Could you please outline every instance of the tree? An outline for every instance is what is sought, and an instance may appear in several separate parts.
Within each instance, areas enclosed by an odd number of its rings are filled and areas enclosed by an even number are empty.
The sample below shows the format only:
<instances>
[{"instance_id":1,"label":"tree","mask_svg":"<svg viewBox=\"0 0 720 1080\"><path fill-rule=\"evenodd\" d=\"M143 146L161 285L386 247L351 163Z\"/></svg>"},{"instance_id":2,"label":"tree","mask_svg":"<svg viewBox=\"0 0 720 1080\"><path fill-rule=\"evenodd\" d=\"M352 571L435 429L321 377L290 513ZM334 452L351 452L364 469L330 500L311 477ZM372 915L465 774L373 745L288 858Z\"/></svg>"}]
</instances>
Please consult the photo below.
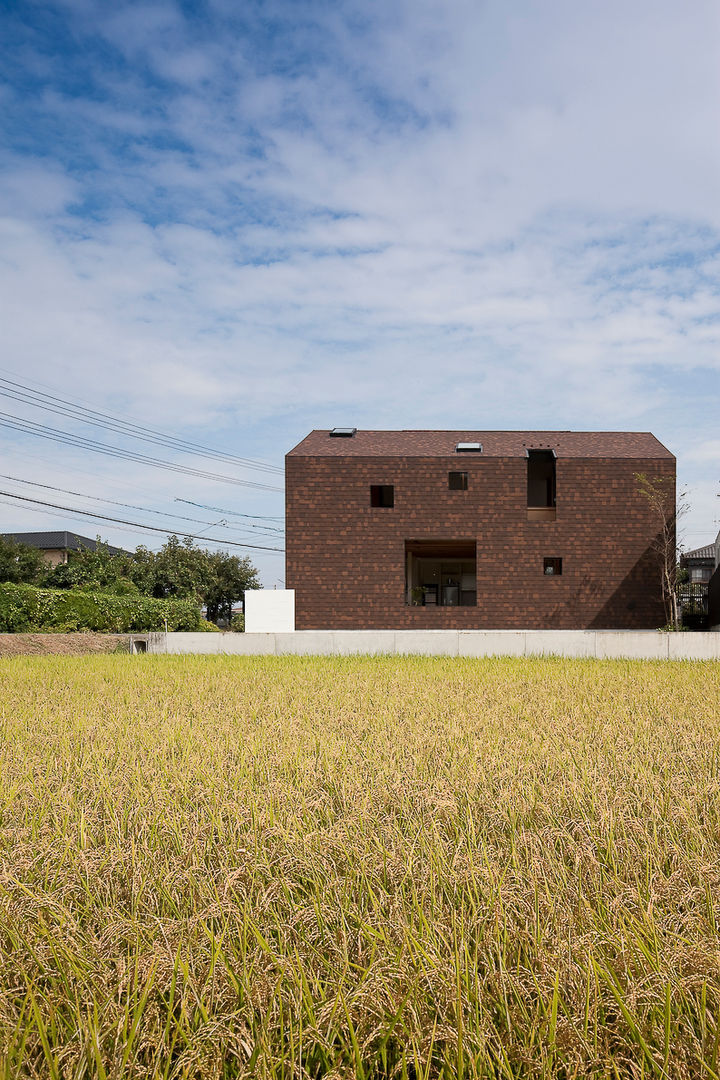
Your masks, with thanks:
<instances>
[{"instance_id":1,"label":"tree","mask_svg":"<svg viewBox=\"0 0 720 1080\"><path fill-rule=\"evenodd\" d=\"M86 590L90 589L122 595L139 592L129 576L133 557L124 553L113 553L98 535L95 550L83 548L69 553L67 562L48 569L43 578L43 584L49 588L69 589L76 588Z\"/></svg>"},{"instance_id":2,"label":"tree","mask_svg":"<svg viewBox=\"0 0 720 1080\"><path fill-rule=\"evenodd\" d=\"M37 549L8 537L0 535L0 581L16 583L34 583L40 578L46 565L41 552Z\"/></svg>"},{"instance_id":3,"label":"tree","mask_svg":"<svg viewBox=\"0 0 720 1080\"><path fill-rule=\"evenodd\" d=\"M207 606L207 618L214 622L223 617L230 621L233 603L242 597L247 589L260 587L256 570L248 557L234 556L222 551L215 552L195 547L192 538L180 539L173 534L157 554L140 546L135 553L129 575L143 594L161 598L192 599Z\"/></svg>"},{"instance_id":4,"label":"tree","mask_svg":"<svg viewBox=\"0 0 720 1080\"><path fill-rule=\"evenodd\" d=\"M136 550L130 572L130 576L142 593L159 598L190 599L200 603L212 581L207 561L210 553L195 547L192 539L188 537L181 540L175 535L171 535L158 553L154 553L141 546Z\"/></svg>"},{"instance_id":5,"label":"tree","mask_svg":"<svg viewBox=\"0 0 720 1080\"><path fill-rule=\"evenodd\" d=\"M661 590L667 625L678 631L681 622L677 591L677 522L687 511L688 505L685 501L676 502L675 479L669 476L649 476L643 473L635 473L639 494L645 499L657 524L658 530L652 547L656 555L661 582ZM684 492L678 496L683 501Z\"/></svg>"},{"instance_id":6,"label":"tree","mask_svg":"<svg viewBox=\"0 0 720 1080\"><path fill-rule=\"evenodd\" d=\"M209 621L216 622L221 618L225 619L229 626L232 616L232 605L239 599L243 598L246 590L260 588L256 569L248 557L238 557L223 551L209 553L209 564L212 574L212 581L204 596Z\"/></svg>"}]
</instances>

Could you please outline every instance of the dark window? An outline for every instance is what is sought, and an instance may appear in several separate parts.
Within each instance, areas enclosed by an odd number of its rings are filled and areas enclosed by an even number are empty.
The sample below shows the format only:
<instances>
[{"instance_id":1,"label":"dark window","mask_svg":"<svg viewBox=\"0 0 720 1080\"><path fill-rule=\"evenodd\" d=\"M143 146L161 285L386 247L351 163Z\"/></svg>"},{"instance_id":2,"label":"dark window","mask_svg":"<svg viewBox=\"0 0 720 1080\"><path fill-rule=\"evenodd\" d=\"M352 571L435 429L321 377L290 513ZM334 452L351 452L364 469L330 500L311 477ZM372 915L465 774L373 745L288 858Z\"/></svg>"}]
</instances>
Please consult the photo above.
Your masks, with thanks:
<instances>
[{"instance_id":1,"label":"dark window","mask_svg":"<svg viewBox=\"0 0 720 1080\"><path fill-rule=\"evenodd\" d=\"M527 485L527 506L534 508L554 508L556 504L556 459L553 450L528 450Z\"/></svg>"},{"instance_id":2,"label":"dark window","mask_svg":"<svg viewBox=\"0 0 720 1080\"><path fill-rule=\"evenodd\" d=\"M370 491L371 497L371 507L393 508L394 504L394 485L371 485Z\"/></svg>"},{"instance_id":3,"label":"dark window","mask_svg":"<svg viewBox=\"0 0 720 1080\"><path fill-rule=\"evenodd\" d=\"M448 486L450 490L468 490L468 472L461 472L451 471L448 475Z\"/></svg>"},{"instance_id":4,"label":"dark window","mask_svg":"<svg viewBox=\"0 0 720 1080\"><path fill-rule=\"evenodd\" d=\"M547 576L558 576L562 574L562 558L553 557L549 558L547 556L544 560L544 574Z\"/></svg>"}]
</instances>

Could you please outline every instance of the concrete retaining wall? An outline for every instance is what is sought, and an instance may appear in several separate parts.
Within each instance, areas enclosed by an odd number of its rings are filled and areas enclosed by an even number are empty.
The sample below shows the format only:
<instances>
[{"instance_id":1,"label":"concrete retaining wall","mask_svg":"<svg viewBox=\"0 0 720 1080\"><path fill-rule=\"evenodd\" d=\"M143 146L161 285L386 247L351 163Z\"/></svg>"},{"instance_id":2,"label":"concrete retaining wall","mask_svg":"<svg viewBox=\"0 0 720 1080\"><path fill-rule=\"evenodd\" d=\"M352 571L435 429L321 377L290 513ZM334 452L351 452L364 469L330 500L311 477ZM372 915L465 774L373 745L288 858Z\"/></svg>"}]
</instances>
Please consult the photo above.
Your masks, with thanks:
<instances>
[{"instance_id":1,"label":"concrete retaining wall","mask_svg":"<svg viewBox=\"0 0 720 1080\"><path fill-rule=\"evenodd\" d=\"M686 633L665 633L657 631L565 631L543 630L522 631L424 630L333 631L328 630L282 633L175 633L147 635L147 652L174 654L303 655L434 655L471 657L559 655L569 657L695 660L720 660L720 632Z\"/></svg>"}]
</instances>

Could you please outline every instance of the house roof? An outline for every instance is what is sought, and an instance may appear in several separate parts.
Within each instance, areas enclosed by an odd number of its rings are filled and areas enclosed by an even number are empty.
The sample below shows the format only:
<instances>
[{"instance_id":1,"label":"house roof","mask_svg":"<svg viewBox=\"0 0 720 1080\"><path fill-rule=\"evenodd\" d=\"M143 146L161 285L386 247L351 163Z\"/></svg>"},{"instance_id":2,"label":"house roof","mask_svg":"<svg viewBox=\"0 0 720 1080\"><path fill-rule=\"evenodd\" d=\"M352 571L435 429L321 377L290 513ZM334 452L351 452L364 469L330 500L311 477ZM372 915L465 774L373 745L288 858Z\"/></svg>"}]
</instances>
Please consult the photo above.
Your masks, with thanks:
<instances>
[{"instance_id":1,"label":"house roof","mask_svg":"<svg viewBox=\"0 0 720 1080\"><path fill-rule=\"evenodd\" d=\"M9 533L3 533L5 537L41 550L75 550L88 549L92 551L97 550L98 545L97 541L68 531L51 531L47 532ZM128 554L124 550L110 545L106 545L110 554Z\"/></svg>"},{"instance_id":2,"label":"house roof","mask_svg":"<svg viewBox=\"0 0 720 1080\"><path fill-rule=\"evenodd\" d=\"M702 560L715 560L715 544L711 544L685 552L682 556L683 560L691 559Z\"/></svg>"},{"instance_id":3,"label":"house roof","mask_svg":"<svg viewBox=\"0 0 720 1080\"><path fill-rule=\"evenodd\" d=\"M482 444L482 454L459 454L464 461L472 457L524 457L527 449L553 449L558 457L589 458L639 458L675 459L673 454L650 432L548 431L494 431L390 430L380 431L358 430L352 437L331 437L329 430L314 430L288 453L287 457L454 457L456 444L463 442L478 442Z\"/></svg>"}]
</instances>

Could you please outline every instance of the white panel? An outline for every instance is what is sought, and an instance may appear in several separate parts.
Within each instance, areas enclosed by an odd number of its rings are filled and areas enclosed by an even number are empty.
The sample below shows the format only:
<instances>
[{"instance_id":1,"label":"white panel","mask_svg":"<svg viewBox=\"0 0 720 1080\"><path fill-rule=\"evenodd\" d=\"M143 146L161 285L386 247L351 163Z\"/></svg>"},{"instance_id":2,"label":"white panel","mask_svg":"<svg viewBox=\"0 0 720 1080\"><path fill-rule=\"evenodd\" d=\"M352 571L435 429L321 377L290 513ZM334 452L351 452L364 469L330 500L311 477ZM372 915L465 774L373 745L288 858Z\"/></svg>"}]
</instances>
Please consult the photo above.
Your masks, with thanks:
<instances>
[{"instance_id":1,"label":"white panel","mask_svg":"<svg viewBox=\"0 0 720 1080\"><path fill-rule=\"evenodd\" d=\"M249 633L283 633L295 631L295 590L263 590L248 590L245 594L245 631Z\"/></svg>"}]
</instances>

